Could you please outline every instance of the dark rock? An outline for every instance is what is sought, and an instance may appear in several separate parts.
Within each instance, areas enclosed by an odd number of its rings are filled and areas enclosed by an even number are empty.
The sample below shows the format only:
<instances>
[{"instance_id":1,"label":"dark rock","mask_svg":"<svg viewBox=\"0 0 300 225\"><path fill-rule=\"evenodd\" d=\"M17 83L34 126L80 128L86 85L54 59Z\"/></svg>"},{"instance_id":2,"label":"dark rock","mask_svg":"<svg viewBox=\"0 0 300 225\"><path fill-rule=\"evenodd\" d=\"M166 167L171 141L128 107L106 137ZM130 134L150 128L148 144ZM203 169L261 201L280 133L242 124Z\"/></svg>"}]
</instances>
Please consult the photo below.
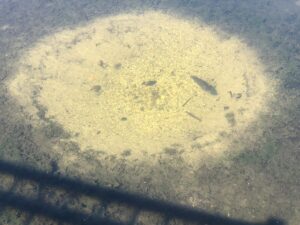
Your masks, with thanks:
<instances>
[{"instance_id":1,"label":"dark rock","mask_svg":"<svg viewBox=\"0 0 300 225\"><path fill-rule=\"evenodd\" d=\"M98 64L98 65L104 69L106 69L108 66L109 65L102 60L100 60Z\"/></svg>"},{"instance_id":2,"label":"dark rock","mask_svg":"<svg viewBox=\"0 0 300 225\"><path fill-rule=\"evenodd\" d=\"M177 154L178 152L176 148L165 148L164 151L166 154L173 155Z\"/></svg>"},{"instance_id":3,"label":"dark rock","mask_svg":"<svg viewBox=\"0 0 300 225\"><path fill-rule=\"evenodd\" d=\"M101 85L96 85L92 87L91 90L97 92L95 93L99 93L102 89Z\"/></svg>"},{"instance_id":4,"label":"dark rock","mask_svg":"<svg viewBox=\"0 0 300 225\"><path fill-rule=\"evenodd\" d=\"M143 85L148 86L152 86L156 85L157 81L153 80L148 80L150 81L146 81L142 83Z\"/></svg>"},{"instance_id":5,"label":"dark rock","mask_svg":"<svg viewBox=\"0 0 300 225\"><path fill-rule=\"evenodd\" d=\"M131 149L126 149L126 151L125 149L121 155L125 157L132 155L131 154Z\"/></svg>"},{"instance_id":6,"label":"dark rock","mask_svg":"<svg viewBox=\"0 0 300 225\"><path fill-rule=\"evenodd\" d=\"M235 115L233 112L228 112L230 113L226 113L225 116L225 117L230 125L233 126L236 124Z\"/></svg>"},{"instance_id":7,"label":"dark rock","mask_svg":"<svg viewBox=\"0 0 300 225\"><path fill-rule=\"evenodd\" d=\"M118 70L122 68L122 64L120 63L118 63L114 65L114 68Z\"/></svg>"}]
</instances>

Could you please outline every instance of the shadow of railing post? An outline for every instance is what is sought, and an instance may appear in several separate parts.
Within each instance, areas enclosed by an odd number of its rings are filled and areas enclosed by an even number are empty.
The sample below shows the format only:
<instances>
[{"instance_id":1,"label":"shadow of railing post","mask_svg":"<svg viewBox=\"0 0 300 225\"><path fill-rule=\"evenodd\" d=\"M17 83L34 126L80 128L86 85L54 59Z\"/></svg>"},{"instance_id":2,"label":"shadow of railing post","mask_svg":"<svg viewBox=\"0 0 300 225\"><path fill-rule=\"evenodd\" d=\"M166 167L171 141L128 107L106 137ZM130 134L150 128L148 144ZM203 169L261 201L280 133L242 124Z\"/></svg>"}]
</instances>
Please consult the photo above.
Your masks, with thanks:
<instances>
[{"instance_id":1,"label":"shadow of railing post","mask_svg":"<svg viewBox=\"0 0 300 225\"><path fill-rule=\"evenodd\" d=\"M0 203L3 207L7 206L29 213L29 215L39 215L47 217L54 220L75 224L82 224L89 225L100 224L115 225L136 224L141 211L153 212L162 215L165 219L165 224L170 224L171 219L177 219L188 222L195 222L201 225L282 225L286 223L279 219L272 218L265 222L251 222L234 219L229 218L218 214L214 214L188 207L150 198L140 195L95 185L89 183L74 179L40 171L24 166L16 165L10 162L0 160L0 173L12 176L16 179L23 180L33 181L40 185L62 189L69 192L85 195L98 199L104 202L121 204L125 204L130 207L135 208L132 217L128 222L121 222L113 220L105 216L90 214L76 210L59 207L44 201L39 198L29 198L25 196L17 194L10 190L6 191L0 191Z\"/></svg>"}]
</instances>

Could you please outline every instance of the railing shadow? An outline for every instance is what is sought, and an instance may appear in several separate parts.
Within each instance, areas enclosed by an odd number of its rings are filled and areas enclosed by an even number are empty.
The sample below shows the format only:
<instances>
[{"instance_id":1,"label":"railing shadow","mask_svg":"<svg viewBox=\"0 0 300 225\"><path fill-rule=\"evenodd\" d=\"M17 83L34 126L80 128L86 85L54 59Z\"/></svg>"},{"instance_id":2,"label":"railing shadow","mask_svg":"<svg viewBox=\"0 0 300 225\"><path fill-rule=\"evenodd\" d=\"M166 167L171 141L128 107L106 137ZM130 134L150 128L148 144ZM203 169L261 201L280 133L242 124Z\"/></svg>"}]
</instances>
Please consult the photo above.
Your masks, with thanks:
<instances>
[{"instance_id":1,"label":"railing shadow","mask_svg":"<svg viewBox=\"0 0 300 225\"><path fill-rule=\"evenodd\" d=\"M34 198L29 198L23 195L17 194L11 190L5 191L0 191L0 201L1 207L10 207L34 215L40 215L56 221L65 222L72 224L84 224L89 225L100 224L117 225L128 224L136 225L140 213L144 211L156 213L162 217L165 225L170 224L172 220L177 219L184 221L184 225L192 222L203 225L277 225L285 223L279 219L272 218L265 222L250 222L228 218L218 214L214 214L180 205L173 204L168 202L149 198L143 196L105 187L91 184L78 180L56 175L53 173L48 173L24 166L14 164L10 162L0 160L0 173L14 177L15 180L25 180L36 183L40 186L61 189L65 191L87 196L100 200L104 205L115 204L124 204L134 209L129 221L119 221L109 218L102 213L94 214L89 214L79 210L76 210L65 207L59 207L42 200L40 197Z\"/></svg>"}]
</instances>

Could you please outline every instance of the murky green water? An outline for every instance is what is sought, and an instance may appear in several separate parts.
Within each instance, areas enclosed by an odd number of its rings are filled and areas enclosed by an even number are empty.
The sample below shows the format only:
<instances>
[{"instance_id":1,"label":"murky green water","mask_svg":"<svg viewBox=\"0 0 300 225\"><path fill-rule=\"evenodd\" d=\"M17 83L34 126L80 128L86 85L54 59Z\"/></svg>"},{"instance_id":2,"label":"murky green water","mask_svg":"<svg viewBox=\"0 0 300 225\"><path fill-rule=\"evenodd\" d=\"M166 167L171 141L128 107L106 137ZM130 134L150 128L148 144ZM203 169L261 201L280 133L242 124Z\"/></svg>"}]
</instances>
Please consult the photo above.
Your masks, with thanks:
<instances>
[{"instance_id":1,"label":"murky green water","mask_svg":"<svg viewBox=\"0 0 300 225\"><path fill-rule=\"evenodd\" d=\"M210 212L251 221L263 221L272 216L280 218L292 225L297 225L300 218L300 175L299 161L300 137L300 7L298 1L204 1L200 0L180 1L103 1L99 0L73 1L4 1L0 4L0 158L20 165L25 164L37 169L80 179L89 182L183 204ZM30 183L23 183L1 174L0 187L5 190L12 185L12 191L31 197L35 195L37 187ZM0 224L25 224L27 216L10 208L1 211ZM56 191L48 200L55 205L68 198L66 193ZM80 199L75 205L82 201L87 203L86 211L94 207L93 199ZM49 224L36 215L29 224Z\"/></svg>"}]
</instances>

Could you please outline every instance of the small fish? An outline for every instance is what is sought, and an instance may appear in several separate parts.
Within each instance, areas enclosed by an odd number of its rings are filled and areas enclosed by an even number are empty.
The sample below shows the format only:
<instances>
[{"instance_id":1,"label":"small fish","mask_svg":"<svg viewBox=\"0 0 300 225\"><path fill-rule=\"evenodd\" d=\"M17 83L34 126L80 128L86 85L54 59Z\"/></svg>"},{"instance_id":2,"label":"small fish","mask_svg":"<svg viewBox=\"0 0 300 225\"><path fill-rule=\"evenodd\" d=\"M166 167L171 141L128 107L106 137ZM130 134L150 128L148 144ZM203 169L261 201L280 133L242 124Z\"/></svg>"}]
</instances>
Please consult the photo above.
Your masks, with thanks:
<instances>
[{"instance_id":1,"label":"small fish","mask_svg":"<svg viewBox=\"0 0 300 225\"><path fill-rule=\"evenodd\" d=\"M203 90L207 92L212 95L218 95L216 88L210 84L200 78L195 76L191 76L191 80L192 78L194 82Z\"/></svg>"}]
</instances>

